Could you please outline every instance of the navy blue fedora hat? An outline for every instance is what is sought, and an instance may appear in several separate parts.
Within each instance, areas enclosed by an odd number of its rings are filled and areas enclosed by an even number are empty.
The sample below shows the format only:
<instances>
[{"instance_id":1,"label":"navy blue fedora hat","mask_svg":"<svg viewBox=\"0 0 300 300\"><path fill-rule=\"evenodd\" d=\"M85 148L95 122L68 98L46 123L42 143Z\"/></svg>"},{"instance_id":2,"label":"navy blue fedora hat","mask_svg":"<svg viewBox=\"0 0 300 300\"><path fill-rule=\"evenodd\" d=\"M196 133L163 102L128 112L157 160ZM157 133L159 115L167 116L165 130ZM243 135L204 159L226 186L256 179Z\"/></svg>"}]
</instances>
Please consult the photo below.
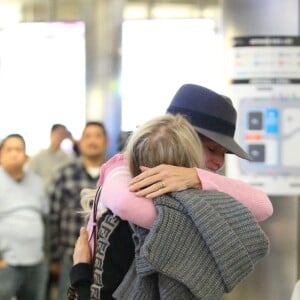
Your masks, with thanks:
<instances>
[{"instance_id":1,"label":"navy blue fedora hat","mask_svg":"<svg viewBox=\"0 0 300 300\"><path fill-rule=\"evenodd\" d=\"M234 137L236 126L237 113L230 99L207 88L193 84L183 84L176 93L167 110L168 113L185 115L196 131L219 144L229 151L227 153L232 153L244 159L253 160L237 143L234 139Z\"/></svg>"}]
</instances>

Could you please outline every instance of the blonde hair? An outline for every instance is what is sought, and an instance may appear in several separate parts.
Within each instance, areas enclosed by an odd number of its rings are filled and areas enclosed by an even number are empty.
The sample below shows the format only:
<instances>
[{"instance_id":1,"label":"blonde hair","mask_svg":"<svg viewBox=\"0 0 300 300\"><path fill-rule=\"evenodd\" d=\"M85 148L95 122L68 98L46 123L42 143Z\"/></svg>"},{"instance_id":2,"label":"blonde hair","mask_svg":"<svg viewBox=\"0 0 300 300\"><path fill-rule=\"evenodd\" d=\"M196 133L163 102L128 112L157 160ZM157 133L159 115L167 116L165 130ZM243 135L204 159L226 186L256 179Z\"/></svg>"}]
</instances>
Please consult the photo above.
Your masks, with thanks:
<instances>
[{"instance_id":1,"label":"blonde hair","mask_svg":"<svg viewBox=\"0 0 300 300\"><path fill-rule=\"evenodd\" d=\"M154 167L160 164L167 164L185 167L204 167L204 156L201 142L196 132L190 123L181 115L177 115L165 114L165 115L154 118L143 124L135 131L129 139L125 150L127 154L129 168L133 177L140 173L140 166Z\"/></svg>"}]
</instances>

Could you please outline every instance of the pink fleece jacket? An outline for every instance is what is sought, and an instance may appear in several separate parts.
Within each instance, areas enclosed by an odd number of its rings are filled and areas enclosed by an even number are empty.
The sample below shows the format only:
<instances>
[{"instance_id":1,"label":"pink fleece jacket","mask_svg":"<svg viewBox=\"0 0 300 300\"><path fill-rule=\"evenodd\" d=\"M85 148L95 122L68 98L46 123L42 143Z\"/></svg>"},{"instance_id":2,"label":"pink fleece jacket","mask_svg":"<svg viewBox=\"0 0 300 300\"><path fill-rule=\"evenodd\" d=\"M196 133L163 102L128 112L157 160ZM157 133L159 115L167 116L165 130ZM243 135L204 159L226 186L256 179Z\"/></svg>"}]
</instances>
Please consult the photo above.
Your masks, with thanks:
<instances>
[{"instance_id":1,"label":"pink fleece jacket","mask_svg":"<svg viewBox=\"0 0 300 300\"><path fill-rule=\"evenodd\" d=\"M128 190L129 183L132 178L129 171L124 154L117 154L104 164L101 168L101 173L98 185L103 187L100 198L101 204L111 210L114 214L119 216L121 219L126 220L145 228L150 228L156 216L156 212L153 200L145 198L138 197L133 193ZM231 196L244 205L252 212L257 221L263 221L272 215L273 209L271 202L266 194L260 190L255 188L244 182L228 178L224 176L201 169L196 169L202 185L202 190L214 190L223 192Z\"/></svg>"}]
</instances>

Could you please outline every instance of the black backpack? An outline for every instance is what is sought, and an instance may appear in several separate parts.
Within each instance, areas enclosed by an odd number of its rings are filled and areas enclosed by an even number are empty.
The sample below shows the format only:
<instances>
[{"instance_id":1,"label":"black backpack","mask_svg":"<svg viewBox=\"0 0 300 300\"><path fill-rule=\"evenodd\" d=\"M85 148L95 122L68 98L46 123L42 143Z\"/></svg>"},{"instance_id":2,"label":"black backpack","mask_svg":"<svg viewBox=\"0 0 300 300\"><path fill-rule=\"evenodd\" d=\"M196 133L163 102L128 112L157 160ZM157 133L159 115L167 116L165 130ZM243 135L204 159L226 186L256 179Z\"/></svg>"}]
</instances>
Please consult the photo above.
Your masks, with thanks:
<instances>
[{"instance_id":1,"label":"black backpack","mask_svg":"<svg viewBox=\"0 0 300 300\"><path fill-rule=\"evenodd\" d=\"M122 281L128 270L134 258L134 243L132 237L132 230L128 222L122 220L118 217L114 215L109 209L100 218L97 223L98 227L97 240L95 247L93 269L93 282L91 288L91 300L109 300L114 299L112 295Z\"/></svg>"}]
</instances>

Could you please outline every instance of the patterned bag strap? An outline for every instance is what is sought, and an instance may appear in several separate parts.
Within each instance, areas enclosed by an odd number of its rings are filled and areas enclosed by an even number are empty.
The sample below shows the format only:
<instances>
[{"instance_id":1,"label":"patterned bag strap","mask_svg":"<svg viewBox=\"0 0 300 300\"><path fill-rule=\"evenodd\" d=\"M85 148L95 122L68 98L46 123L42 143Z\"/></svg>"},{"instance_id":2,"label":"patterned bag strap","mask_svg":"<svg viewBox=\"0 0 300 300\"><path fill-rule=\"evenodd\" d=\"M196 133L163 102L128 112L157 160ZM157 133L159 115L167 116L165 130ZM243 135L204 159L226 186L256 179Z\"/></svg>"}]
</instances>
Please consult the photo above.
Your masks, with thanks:
<instances>
[{"instance_id":1,"label":"patterned bag strap","mask_svg":"<svg viewBox=\"0 0 300 300\"><path fill-rule=\"evenodd\" d=\"M95 249L96 249L94 257L93 272L93 282L91 286L91 294L90 300L96 300L101 299L102 291L104 287L103 279L104 273L104 263L107 252L110 245L110 238L120 223L120 218L114 215L110 212L106 212L101 218L101 222L99 223L98 234L97 239L95 245L96 245Z\"/></svg>"}]
</instances>

